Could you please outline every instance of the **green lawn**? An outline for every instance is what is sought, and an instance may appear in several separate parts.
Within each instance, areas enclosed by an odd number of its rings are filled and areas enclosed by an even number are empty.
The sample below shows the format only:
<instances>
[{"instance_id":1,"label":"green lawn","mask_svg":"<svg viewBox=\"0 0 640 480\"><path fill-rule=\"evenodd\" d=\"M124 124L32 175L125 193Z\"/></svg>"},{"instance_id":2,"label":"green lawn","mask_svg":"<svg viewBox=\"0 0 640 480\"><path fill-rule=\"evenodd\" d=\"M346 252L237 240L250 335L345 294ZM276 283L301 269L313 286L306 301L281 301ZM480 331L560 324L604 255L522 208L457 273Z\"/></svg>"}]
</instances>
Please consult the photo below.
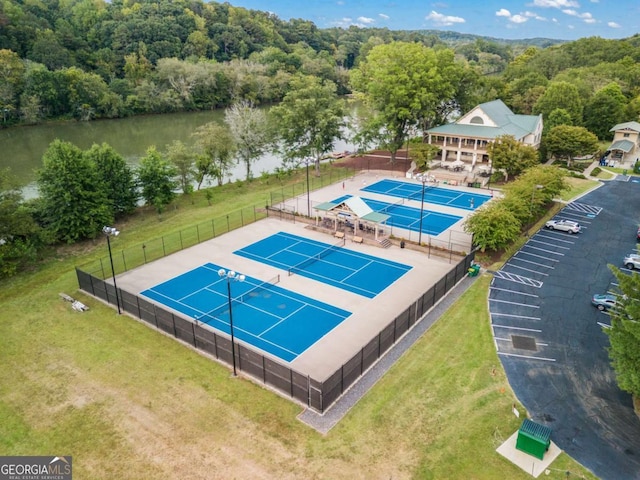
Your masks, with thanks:
<instances>
[{"instance_id":1,"label":"green lawn","mask_svg":"<svg viewBox=\"0 0 640 480\"><path fill-rule=\"evenodd\" d=\"M518 428L521 421L511 413L514 403L524 416L525 412L512 393L495 351L487 311L488 275L482 276L333 430L323 436L296 419L301 407L250 381L231 378L229 369L152 329L77 291L74 266L106 255L106 244L102 238L71 248L60 248L53 259L34 272L4 282L0 291L0 362L0 455L73 455L74 479L258 478L297 479L527 479L532 478L496 453L495 448ZM244 206L264 205L268 192L282 185L274 178L216 188L211 207L202 192L181 200L161 217L146 210L118 226L122 233L113 243L116 252ZM595 478L563 453L545 479L565 479L568 471L578 478ZM57 296L63 291L90 305L90 311L79 314Z\"/></svg>"}]
</instances>

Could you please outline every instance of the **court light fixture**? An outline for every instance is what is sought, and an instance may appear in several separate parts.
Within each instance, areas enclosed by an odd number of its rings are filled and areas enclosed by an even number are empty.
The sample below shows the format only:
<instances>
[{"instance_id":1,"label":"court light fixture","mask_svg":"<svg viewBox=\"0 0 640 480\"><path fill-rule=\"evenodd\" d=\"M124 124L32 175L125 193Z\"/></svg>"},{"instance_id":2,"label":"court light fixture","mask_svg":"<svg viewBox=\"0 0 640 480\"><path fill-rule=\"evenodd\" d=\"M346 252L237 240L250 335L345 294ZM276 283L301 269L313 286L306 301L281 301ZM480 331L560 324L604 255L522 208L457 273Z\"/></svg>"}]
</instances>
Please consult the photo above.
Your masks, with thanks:
<instances>
[{"instance_id":1,"label":"court light fixture","mask_svg":"<svg viewBox=\"0 0 640 480\"><path fill-rule=\"evenodd\" d=\"M231 282L244 282L246 276L231 270L226 270L222 268L218 270L218 275L222 278L226 279L227 283L228 304L229 310L229 318L231 342L233 372L233 376L237 376L236 364L235 345L234 331L232 309Z\"/></svg>"},{"instance_id":2,"label":"court light fixture","mask_svg":"<svg viewBox=\"0 0 640 480\"><path fill-rule=\"evenodd\" d=\"M112 274L113 282L115 291L117 308L118 314L122 314L121 309L116 281L115 271L114 266L110 241L111 236L116 237L120 234L120 231L114 227L104 226L102 231L105 235L107 239L108 249Z\"/></svg>"}]
</instances>

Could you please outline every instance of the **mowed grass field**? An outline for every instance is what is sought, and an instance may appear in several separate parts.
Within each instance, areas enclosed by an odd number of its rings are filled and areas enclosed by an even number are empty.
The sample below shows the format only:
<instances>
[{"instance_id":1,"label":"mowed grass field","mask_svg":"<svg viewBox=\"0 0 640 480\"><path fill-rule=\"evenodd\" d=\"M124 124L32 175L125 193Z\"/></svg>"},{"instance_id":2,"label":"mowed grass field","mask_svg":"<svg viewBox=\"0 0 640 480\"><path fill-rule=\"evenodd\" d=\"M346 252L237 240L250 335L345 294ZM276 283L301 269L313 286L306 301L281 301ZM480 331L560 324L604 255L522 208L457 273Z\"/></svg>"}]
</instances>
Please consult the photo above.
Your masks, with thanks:
<instances>
[{"instance_id":1,"label":"mowed grass field","mask_svg":"<svg viewBox=\"0 0 640 480\"><path fill-rule=\"evenodd\" d=\"M302 407L244 378L231 378L229 369L127 316L79 292L73 267L106 255L106 242L100 238L82 245L61 249L36 271L0 283L0 455L73 455L74 480L132 479L529 479L528 475L495 452L495 447L517 430L526 412L513 396L495 351L487 311L488 274L479 277L473 285L338 425L323 436L296 419ZM111 243L115 251L248 205L263 205L268 192L277 185L274 180L218 187L210 205L202 192L183 198L159 219L155 213L145 210L118 226L123 233ZM563 453L544 478L596 478ZM90 306L89 312L77 313L57 295L64 291ZM520 420L511 412L514 404L521 414Z\"/></svg>"}]
</instances>

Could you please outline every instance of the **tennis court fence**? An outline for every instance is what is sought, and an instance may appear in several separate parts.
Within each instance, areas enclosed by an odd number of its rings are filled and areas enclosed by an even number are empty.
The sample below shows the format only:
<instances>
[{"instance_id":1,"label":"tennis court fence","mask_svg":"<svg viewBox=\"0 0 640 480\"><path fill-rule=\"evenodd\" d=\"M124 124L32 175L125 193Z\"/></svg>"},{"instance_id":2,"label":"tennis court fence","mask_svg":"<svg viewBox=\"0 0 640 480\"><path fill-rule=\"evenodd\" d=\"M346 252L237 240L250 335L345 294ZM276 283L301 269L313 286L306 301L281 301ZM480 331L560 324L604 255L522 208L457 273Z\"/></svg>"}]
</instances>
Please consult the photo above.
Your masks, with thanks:
<instances>
[{"instance_id":1,"label":"tennis court fence","mask_svg":"<svg viewBox=\"0 0 640 480\"><path fill-rule=\"evenodd\" d=\"M241 344L235 343L236 367L256 380L301 403L321 413L325 411L410 329L422 319L423 315L466 275L475 257L473 250L455 265L450 271L358 350L353 357L326 379L314 379ZM77 267L76 272L80 290L112 305L120 305L122 310L170 336L228 365L233 365L231 339L207 325L178 315L141 297L120 288L116 289L112 283Z\"/></svg>"}]
</instances>

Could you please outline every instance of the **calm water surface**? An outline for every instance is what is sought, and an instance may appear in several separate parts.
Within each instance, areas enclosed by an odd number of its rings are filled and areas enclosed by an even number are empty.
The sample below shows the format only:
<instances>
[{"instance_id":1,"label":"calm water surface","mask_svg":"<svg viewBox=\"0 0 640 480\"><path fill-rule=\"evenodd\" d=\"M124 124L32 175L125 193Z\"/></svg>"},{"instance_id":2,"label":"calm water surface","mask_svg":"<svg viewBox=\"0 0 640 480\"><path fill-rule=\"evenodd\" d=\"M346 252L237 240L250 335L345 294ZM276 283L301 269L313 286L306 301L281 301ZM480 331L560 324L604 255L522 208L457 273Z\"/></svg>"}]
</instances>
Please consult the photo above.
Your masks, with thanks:
<instances>
[{"instance_id":1,"label":"calm water surface","mask_svg":"<svg viewBox=\"0 0 640 480\"><path fill-rule=\"evenodd\" d=\"M188 145L195 144L192 135L198 127L210 122L223 122L224 110L213 111L169 114L87 122L72 122L61 124L49 124L0 130L0 169L10 167L12 172L24 187L23 191L25 198L37 197L36 178L36 170L42 166L42 157L52 141L56 139L68 141L85 150L95 144L108 143L134 167L150 146L154 146L160 151L165 151L167 145L178 139ZM252 165L252 174L257 177L263 172L271 172L281 165L281 158L271 154L266 154ZM234 167L230 173L231 180L245 179L245 167L243 163ZM335 144L335 151L354 150L353 146L341 140Z\"/></svg>"}]
</instances>

